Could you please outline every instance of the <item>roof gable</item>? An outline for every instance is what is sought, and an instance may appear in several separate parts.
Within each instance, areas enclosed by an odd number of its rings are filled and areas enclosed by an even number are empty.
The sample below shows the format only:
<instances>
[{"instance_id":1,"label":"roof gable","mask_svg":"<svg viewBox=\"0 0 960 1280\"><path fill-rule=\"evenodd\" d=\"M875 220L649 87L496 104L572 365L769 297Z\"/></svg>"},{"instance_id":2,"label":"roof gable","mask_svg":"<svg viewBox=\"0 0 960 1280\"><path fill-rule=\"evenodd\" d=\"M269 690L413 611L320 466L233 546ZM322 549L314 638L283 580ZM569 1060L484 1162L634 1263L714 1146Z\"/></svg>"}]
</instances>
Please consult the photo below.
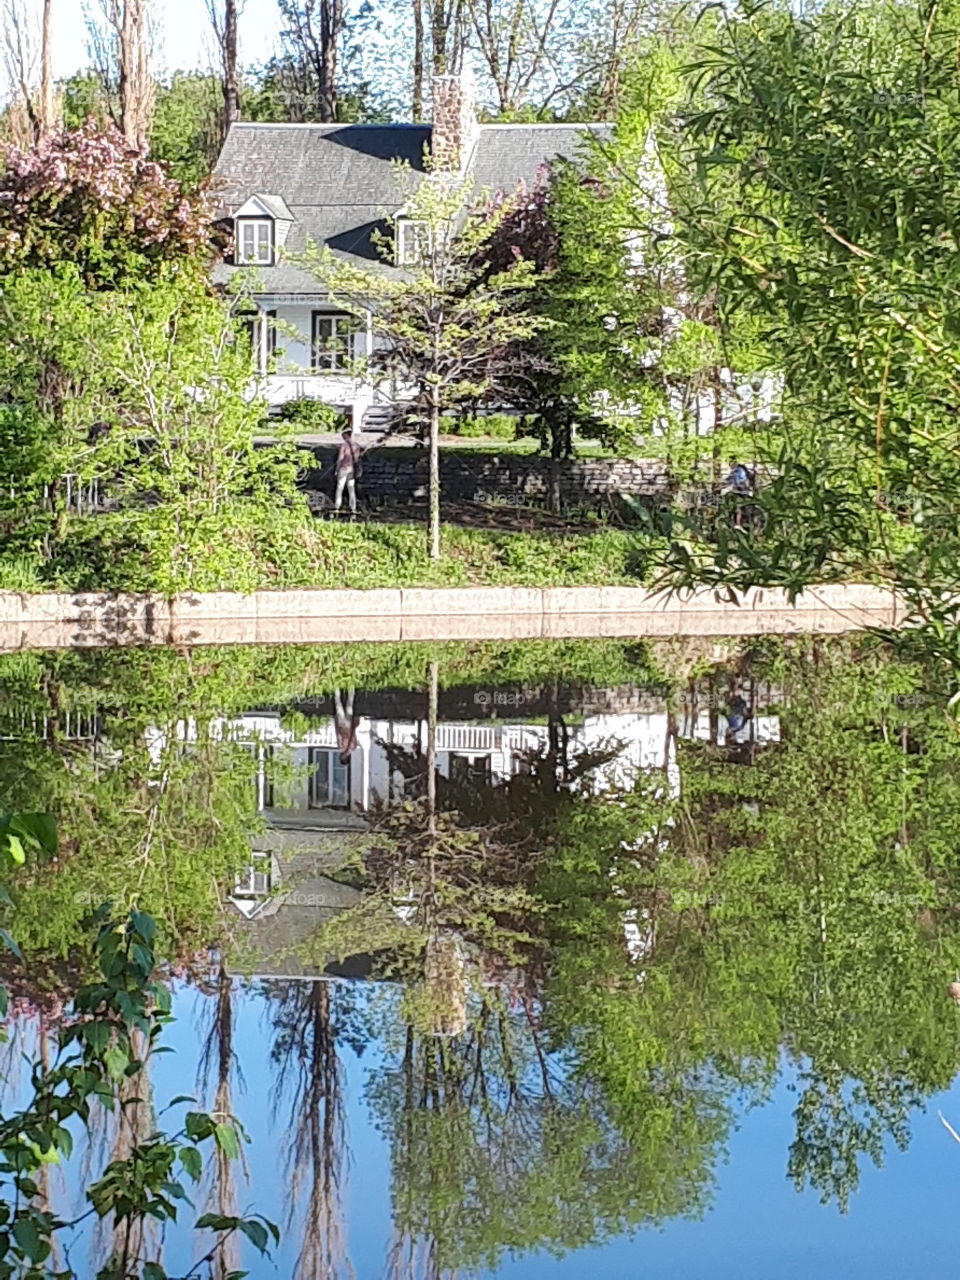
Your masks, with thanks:
<instances>
[{"instance_id":1,"label":"roof gable","mask_svg":"<svg viewBox=\"0 0 960 1280\"><path fill-rule=\"evenodd\" d=\"M235 211L234 217L270 217L277 221L293 221L293 215L282 197L258 193L249 198L244 204Z\"/></svg>"}]
</instances>

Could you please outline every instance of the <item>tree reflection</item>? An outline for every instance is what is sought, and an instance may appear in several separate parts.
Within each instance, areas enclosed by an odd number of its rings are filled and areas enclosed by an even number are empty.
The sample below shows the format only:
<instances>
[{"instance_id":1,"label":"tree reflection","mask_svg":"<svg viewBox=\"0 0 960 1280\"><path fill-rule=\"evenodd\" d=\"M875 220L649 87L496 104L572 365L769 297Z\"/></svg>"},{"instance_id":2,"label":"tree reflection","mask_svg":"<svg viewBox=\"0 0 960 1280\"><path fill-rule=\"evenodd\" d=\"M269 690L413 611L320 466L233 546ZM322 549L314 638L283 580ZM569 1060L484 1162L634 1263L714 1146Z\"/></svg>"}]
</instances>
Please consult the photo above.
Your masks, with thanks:
<instances>
[{"instance_id":1,"label":"tree reflection","mask_svg":"<svg viewBox=\"0 0 960 1280\"><path fill-rule=\"evenodd\" d=\"M338 998L337 989L325 980L266 984L274 1036L271 1055L278 1068L274 1108L275 1116L285 1103L288 1108L287 1144L290 1187L288 1229L299 1215L303 1232L295 1270L296 1280L333 1280L354 1275L347 1251L342 1195L348 1154L342 1065L338 1051L338 1012L349 1017L349 1002Z\"/></svg>"}]
</instances>

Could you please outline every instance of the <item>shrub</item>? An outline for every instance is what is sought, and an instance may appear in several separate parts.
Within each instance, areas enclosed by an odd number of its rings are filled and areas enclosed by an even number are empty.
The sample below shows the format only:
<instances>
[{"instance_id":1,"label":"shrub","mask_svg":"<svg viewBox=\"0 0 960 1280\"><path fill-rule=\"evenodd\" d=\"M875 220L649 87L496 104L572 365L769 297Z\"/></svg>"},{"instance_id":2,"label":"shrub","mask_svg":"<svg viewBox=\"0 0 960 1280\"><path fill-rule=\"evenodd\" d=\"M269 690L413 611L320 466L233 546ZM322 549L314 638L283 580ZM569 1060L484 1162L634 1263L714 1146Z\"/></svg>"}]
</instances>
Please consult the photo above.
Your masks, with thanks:
<instances>
[{"instance_id":1,"label":"shrub","mask_svg":"<svg viewBox=\"0 0 960 1280\"><path fill-rule=\"evenodd\" d=\"M483 415L471 418L456 419L452 433L467 438L495 438L501 440L511 440L523 438L524 419L508 414L500 413Z\"/></svg>"},{"instance_id":2,"label":"shrub","mask_svg":"<svg viewBox=\"0 0 960 1280\"><path fill-rule=\"evenodd\" d=\"M326 433L342 429L347 415L343 410L319 400L308 397L301 397L287 402L281 406L278 415L280 420L293 424L305 431L316 434Z\"/></svg>"}]
</instances>

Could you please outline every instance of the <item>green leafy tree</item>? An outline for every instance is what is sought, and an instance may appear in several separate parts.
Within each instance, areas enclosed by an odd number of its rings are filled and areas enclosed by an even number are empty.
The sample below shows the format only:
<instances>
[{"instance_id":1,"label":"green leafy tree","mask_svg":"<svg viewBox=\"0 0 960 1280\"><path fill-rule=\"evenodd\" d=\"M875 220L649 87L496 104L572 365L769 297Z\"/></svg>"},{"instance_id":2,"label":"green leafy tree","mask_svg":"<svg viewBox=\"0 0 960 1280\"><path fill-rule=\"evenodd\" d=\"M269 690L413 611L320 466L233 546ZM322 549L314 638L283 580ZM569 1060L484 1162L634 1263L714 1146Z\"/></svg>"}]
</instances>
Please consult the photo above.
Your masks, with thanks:
<instances>
[{"instance_id":1,"label":"green leafy tree","mask_svg":"<svg viewBox=\"0 0 960 1280\"><path fill-rule=\"evenodd\" d=\"M157 85L155 103L150 126L150 158L164 164L171 176L191 186L198 186L209 177L217 160L222 142L220 117L223 109L221 86L216 76L197 72L176 72L167 83Z\"/></svg>"},{"instance_id":2,"label":"green leafy tree","mask_svg":"<svg viewBox=\"0 0 960 1280\"><path fill-rule=\"evenodd\" d=\"M517 259L491 275L482 259L481 250L505 215L505 206L493 209L473 200L470 184L436 171L409 192L401 214L393 221L397 236L412 234L412 249L402 245L405 270L400 273L357 267L335 257L328 249L317 251L307 260L332 297L340 298L359 313L368 312L377 346L370 365L377 376L393 378L426 430L429 443L429 553L434 560L440 557L440 498L439 439L442 416L464 404L496 399L513 380L516 345L547 324L524 305L536 275L529 264ZM396 258L397 250L392 237L381 244L385 256Z\"/></svg>"},{"instance_id":3,"label":"green leafy tree","mask_svg":"<svg viewBox=\"0 0 960 1280\"><path fill-rule=\"evenodd\" d=\"M725 316L746 315L764 326L785 380L782 431L765 452L774 478L762 495L767 530L762 541L734 537L719 557L704 543L677 548L678 581L775 582L795 591L816 580L864 575L896 584L928 626L927 642L956 660L955 590L957 490L957 261L952 193L958 169L956 47L960 18L956 5L926 1L916 6L894 3L829 4L801 14L785 6L750 4L720 29L714 50L691 73L708 86L707 102L687 117L676 151L676 165L691 177L677 221L691 275L700 289L716 288Z\"/></svg>"},{"instance_id":4,"label":"green leafy tree","mask_svg":"<svg viewBox=\"0 0 960 1280\"><path fill-rule=\"evenodd\" d=\"M61 1240L90 1216L111 1224L114 1245L96 1280L166 1280L161 1251L145 1227L178 1221L179 1203L188 1199L183 1180L199 1181L203 1163L203 1145L209 1142L232 1159L239 1158L243 1131L231 1115L186 1111L180 1130L139 1132L114 1155L86 1190L87 1210L70 1222L53 1213L43 1189L46 1170L71 1156L74 1141L71 1121L88 1130L101 1110L119 1106L125 1115L139 1107L150 1054L169 1020L170 992L155 976L155 921L135 909L124 923L111 920L106 906L96 915L99 977L77 991L69 1020L61 1029L55 1056L44 1055L33 1067L28 1100L20 1108L0 1115L0 1267L5 1275L23 1277L49 1274L46 1262L56 1258ZM2 858L5 871L18 870L27 851L52 854L57 846L51 821L38 815L4 816ZM258 1215L242 1216L210 1213L197 1218L196 1228L214 1233L215 1243L197 1265L202 1268L222 1252L224 1240L240 1232L262 1253L280 1238L275 1226ZM72 1280L78 1273L56 1261L56 1276ZM8 991L0 986L0 1005L6 1013ZM191 1100L180 1097L171 1106Z\"/></svg>"},{"instance_id":5,"label":"green leafy tree","mask_svg":"<svg viewBox=\"0 0 960 1280\"><path fill-rule=\"evenodd\" d=\"M90 290L73 267L54 270L27 269L8 277L0 298L3 313L18 320L0 354L0 436L4 441L2 517L9 554L34 557L45 580L54 582L66 566L80 567L90 587L154 587L166 591L254 586L258 577L256 544L270 527L300 521L297 508L277 508L278 492L292 498L297 467L291 454L257 451L253 442L261 421L260 406L249 398L250 352L201 274L191 268L105 290ZM101 485L117 509L99 512L95 485Z\"/></svg>"}]
</instances>

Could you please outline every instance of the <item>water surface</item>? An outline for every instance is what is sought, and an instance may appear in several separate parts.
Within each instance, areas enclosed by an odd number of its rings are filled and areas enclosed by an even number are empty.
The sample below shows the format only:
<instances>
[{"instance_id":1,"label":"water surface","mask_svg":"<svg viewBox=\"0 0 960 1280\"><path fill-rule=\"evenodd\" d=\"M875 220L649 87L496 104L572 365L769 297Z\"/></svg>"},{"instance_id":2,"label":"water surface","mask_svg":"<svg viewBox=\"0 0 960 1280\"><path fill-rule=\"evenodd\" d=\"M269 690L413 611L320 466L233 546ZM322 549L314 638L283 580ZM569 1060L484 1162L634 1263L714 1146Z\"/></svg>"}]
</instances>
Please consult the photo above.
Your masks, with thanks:
<instances>
[{"instance_id":1,"label":"water surface","mask_svg":"<svg viewBox=\"0 0 960 1280\"><path fill-rule=\"evenodd\" d=\"M809 1276L891 1277L947 1270L955 1251L948 1229L960 1153L936 1114L960 1119L960 1015L946 988L957 975L957 738L936 673L898 663L871 641L719 647L591 643L26 655L0 661L0 769L8 808L56 813L62 853L16 880L8 925L25 946L26 969L7 972L14 999L6 1104L25 1087L15 1055L53 1032L90 965L89 919L102 900L139 905L158 917L176 1018L167 1039L177 1053L152 1059L139 1125L178 1093L236 1112L248 1131L247 1171L209 1169L199 1201L259 1210L283 1227L283 1246L272 1262L243 1258L254 1276ZM117 1138L108 1119L48 1191L66 1211L81 1202L86 1168L99 1168ZM185 1273L200 1250L186 1226L162 1245L170 1274ZM74 1261L109 1251L109 1224L75 1246Z\"/></svg>"}]
</instances>

